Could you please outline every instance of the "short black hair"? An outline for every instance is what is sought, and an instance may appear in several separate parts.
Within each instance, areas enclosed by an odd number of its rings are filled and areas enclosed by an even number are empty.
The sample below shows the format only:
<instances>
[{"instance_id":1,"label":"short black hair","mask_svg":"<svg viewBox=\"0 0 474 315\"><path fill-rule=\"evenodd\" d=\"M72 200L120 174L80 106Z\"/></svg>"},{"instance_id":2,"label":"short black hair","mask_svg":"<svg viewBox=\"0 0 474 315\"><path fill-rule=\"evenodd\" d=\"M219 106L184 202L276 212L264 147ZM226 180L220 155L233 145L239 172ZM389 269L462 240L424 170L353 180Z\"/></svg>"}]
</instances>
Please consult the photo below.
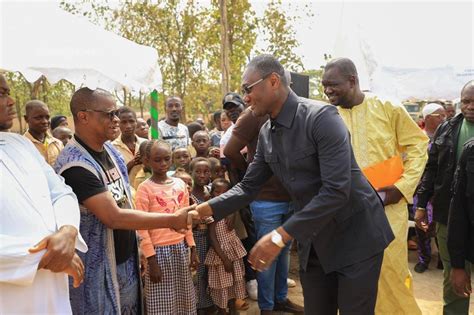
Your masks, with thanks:
<instances>
[{"instance_id":1,"label":"short black hair","mask_svg":"<svg viewBox=\"0 0 474 315\"><path fill-rule=\"evenodd\" d=\"M51 124L51 130L52 130L56 129L65 119L67 122L67 117L63 115L57 115L52 117L50 122Z\"/></svg>"},{"instance_id":2,"label":"short black hair","mask_svg":"<svg viewBox=\"0 0 474 315\"><path fill-rule=\"evenodd\" d=\"M215 171L217 167L221 167L222 166L221 161L216 158L212 157L209 157L208 160L210 164L211 168L211 172L215 172Z\"/></svg>"},{"instance_id":3,"label":"short black hair","mask_svg":"<svg viewBox=\"0 0 474 315\"><path fill-rule=\"evenodd\" d=\"M207 158L199 157L195 157L191 162L189 168L191 172L194 170L195 165L201 162L204 162L208 164L209 165L209 169L211 169L211 165L208 159Z\"/></svg>"},{"instance_id":4,"label":"short black hair","mask_svg":"<svg viewBox=\"0 0 474 315\"><path fill-rule=\"evenodd\" d=\"M248 69L252 69L258 72L262 78L272 73L278 74L282 83L286 86L290 85L287 81L285 74L285 69L277 59L272 55L268 54L264 54L253 58L247 66Z\"/></svg>"},{"instance_id":5,"label":"short black hair","mask_svg":"<svg viewBox=\"0 0 474 315\"><path fill-rule=\"evenodd\" d=\"M217 110L217 111L213 113L213 121L215 122L219 120L220 120L220 115L221 117L222 110Z\"/></svg>"},{"instance_id":6,"label":"short black hair","mask_svg":"<svg viewBox=\"0 0 474 315\"><path fill-rule=\"evenodd\" d=\"M44 107L48 108L48 106L43 102L39 100L29 100L25 105L25 115L28 116L31 111L35 108L40 107Z\"/></svg>"},{"instance_id":7,"label":"short black hair","mask_svg":"<svg viewBox=\"0 0 474 315\"><path fill-rule=\"evenodd\" d=\"M135 119L136 121L136 115L135 111L131 108L127 106L123 106L118 109L118 115L120 119L120 115L128 113L131 113Z\"/></svg>"},{"instance_id":8,"label":"short black hair","mask_svg":"<svg viewBox=\"0 0 474 315\"><path fill-rule=\"evenodd\" d=\"M90 105L95 105L98 97L102 97L113 98L113 95L107 91L99 88L94 90L92 90L87 87L83 87L76 91L73 95L70 102L70 109L74 119L76 118L78 112L82 110L88 109L92 109Z\"/></svg>"},{"instance_id":9,"label":"short black hair","mask_svg":"<svg viewBox=\"0 0 474 315\"><path fill-rule=\"evenodd\" d=\"M172 176L173 177L181 178L179 177L182 176L188 176L192 178L192 176L187 172L186 171L184 168L177 168Z\"/></svg>"},{"instance_id":10,"label":"short black hair","mask_svg":"<svg viewBox=\"0 0 474 315\"><path fill-rule=\"evenodd\" d=\"M218 186L226 186L228 191L231 187L231 183L227 180L223 178L217 178L212 182L211 189L211 194L214 193L215 188Z\"/></svg>"},{"instance_id":11,"label":"short black hair","mask_svg":"<svg viewBox=\"0 0 474 315\"><path fill-rule=\"evenodd\" d=\"M166 107L169 101L174 100L179 100L179 102L183 107L183 101L181 97L177 96L170 96L166 98L165 103L165 107Z\"/></svg>"},{"instance_id":12,"label":"short black hair","mask_svg":"<svg viewBox=\"0 0 474 315\"><path fill-rule=\"evenodd\" d=\"M356 67L354 63L351 59L347 58L337 58L328 62L325 67L325 71L326 71L331 68L335 68L339 69L340 73L346 76L354 76L358 79L358 73Z\"/></svg>"},{"instance_id":13,"label":"short black hair","mask_svg":"<svg viewBox=\"0 0 474 315\"><path fill-rule=\"evenodd\" d=\"M172 152L171 145L167 142L163 140L159 140L154 139L150 140L149 140L145 148L145 152L146 158L150 159L151 155L151 151L152 149L155 145L160 146L166 147L171 152Z\"/></svg>"},{"instance_id":14,"label":"short black hair","mask_svg":"<svg viewBox=\"0 0 474 315\"><path fill-rule=\"evenodd\" d=\"M146 156L146 152L147 146L150 141L151 140L144 140L139 146L139 153L141 157L145 157Z\"/></svg>"},{"instance_id":15,"label":"short black hair","mask_svg":"<svg viewBox=\"0 0 474 315\"><path fill-rule=\"evenodd\" d=\"M206 135L210 141L210 136L208 132L205 130L196 130L198 131L194 132L192 139L193 141L194 135L195 135L199 133L203 135Z\"/></svg>"},{"instance_id":16,"label":"short black hair","mask_svg":"<svg viewBox=\"0 0 474 315\"><path fill-rule=\"evenodd\" d=\"M195 122L192 122L187 125L189 136L192 139L195 132L200 131L205 130L204 126L199 123Z\"/></svg>"}]
</instances>

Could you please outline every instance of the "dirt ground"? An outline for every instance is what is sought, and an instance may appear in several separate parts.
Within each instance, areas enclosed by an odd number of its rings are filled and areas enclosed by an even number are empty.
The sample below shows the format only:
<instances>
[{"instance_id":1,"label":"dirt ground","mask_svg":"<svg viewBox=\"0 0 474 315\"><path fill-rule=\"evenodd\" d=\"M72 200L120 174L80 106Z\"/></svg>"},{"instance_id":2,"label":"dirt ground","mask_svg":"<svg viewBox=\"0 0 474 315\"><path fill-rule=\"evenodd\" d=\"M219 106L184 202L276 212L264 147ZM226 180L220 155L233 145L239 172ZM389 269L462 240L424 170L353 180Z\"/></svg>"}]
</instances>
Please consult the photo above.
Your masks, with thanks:
<instances>
[{"instance_id":1,"label":"dirt ground","mask_svg":"<svg viewBox=\"0 0 474 315\"><path fill-rule=\"evenodd\" d=\"M434 245L434 248L433 258L431 263L429 269L422 274L416 273L413 269L417 261L417 255L416 251L409 251L409 267L414 279L414 289L415 297L421 309L423 314L430 315L442 315L442 280L443 282L442 270L438 270L436 267L437 261L437 252ZM296 252L292 252L290 271L290 278L294 279L297 283L297 287L289 289L289 298L293 301L303 305L303 298L301 286L299 280L297 257ZM258 306L256 302L249 299L247 300L251 307L246 311L241 311L240 315L256 315L260 314ZM471 297L470 310L470 314L474 314L474 297Z\"/></svg>"}]
</instances>

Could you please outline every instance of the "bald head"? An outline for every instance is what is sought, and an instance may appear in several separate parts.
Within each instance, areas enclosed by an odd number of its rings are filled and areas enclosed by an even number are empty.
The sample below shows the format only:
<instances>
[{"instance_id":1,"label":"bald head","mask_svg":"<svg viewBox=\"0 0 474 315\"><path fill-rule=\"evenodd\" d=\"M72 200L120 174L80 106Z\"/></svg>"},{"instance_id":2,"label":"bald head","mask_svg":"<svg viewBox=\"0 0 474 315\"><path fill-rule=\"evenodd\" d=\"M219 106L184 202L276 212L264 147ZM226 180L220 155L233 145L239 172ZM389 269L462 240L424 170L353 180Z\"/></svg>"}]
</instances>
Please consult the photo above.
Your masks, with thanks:
<instances>
[{"instance_id":1,"label":"bald head","mask_svg":"<svg viewBox=\"0 0 474 315\"><path fill-rule=\"evenodd\" d=\"M86 87L85 87L76 91L73 95L70 102L70 109L74 119L76 119L77 113L82 110L89 109L95 109L100 98L113 98L112 94L105 90L101 89L92 90Z\"/></svg>"},{"instance_id":2,"label":"bald head","mask_svg":"<svg viewBox=\"0 0 474 315\"><path fill-rule=\"evenodd\" d=\"M338 58L328 62L325 67L321 83L324 88L324 92L328 98L329 102L333 105L340 106L346 108L351 108L362 103L364 99L364 93L360 90L359 81L357 70L354 63L349 58Z\"/></svg>"},{"instance_id":3,"label":"bald head","mask_svg":"<svg viewBox=\"0 0 474 315\"><path fill-rule=\"evenodd\" d=\"M25 105L25 115L28 116L29 116L34 109L40 108L44 108L48 109L47 105L43 102L39 100L30 100L32 101L28 101Z\"/></svg>"},{"instance_id":4,"label":"bald head","mask_svg":"<svg viewBox=\"0 0 474 315\"><path fill-rule=\"evenodd\" d=\"M472 81L467 82L464 86L461 91L461 93L462 95L465 91L470 90L474 88L474 80L470 80Z\"/></svg>"},{"instance_id":5,"label":"bald head","mask_svg":"<svg viewBox=\"0 0 474 315\"><path fill-rule=\"evenodd\" d=\"M343 76L353 76L357 78L358 81L358 75L357 70L353 61L348 58L337 58L328 62L326 66L325 67L325 71L327 71L332 68L337 68Z\"/></svg>"},{"instance_id":6,"label":"bald head","mask_svg":"<svg viewBox=\"0 0 474 315\"><path fill-rule=\"evenodd\" d=\"M463 88L461 94L461 112L466 120L470 122L470 123L474 123L474 80L470 80Z\"/></svg>"},{"instance_id":7,"label":"bald head","mask_svg":"<svg viewBox=\"0 0 474 315\"><path fill-rule=\"evenodd\" d=\"M193 135L192 139L195 140L195 139L203 137L209 139L209 135L207 131L201 130L197 130L199 131L196 131Z\"/></svg>"}]
</instances>

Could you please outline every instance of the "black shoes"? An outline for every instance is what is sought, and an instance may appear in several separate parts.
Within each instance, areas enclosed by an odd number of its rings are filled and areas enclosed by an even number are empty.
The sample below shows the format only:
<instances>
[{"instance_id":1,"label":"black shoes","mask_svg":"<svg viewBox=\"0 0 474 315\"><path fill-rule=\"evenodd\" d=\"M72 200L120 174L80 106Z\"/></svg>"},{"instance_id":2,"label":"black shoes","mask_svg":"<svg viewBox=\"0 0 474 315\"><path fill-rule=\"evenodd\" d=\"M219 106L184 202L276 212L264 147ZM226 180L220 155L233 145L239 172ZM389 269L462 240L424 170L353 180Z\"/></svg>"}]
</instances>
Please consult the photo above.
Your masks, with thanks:
<instances>
[{"instance_id":1,"label":"black shoes","mask_svg":"<svg viewBox=\"0 0 474 315\"><path fill-rule=\"evenodd\" d=\"M292 302L288 299L286 301L282 302L276 302L274 306L273 311L285 312L289 313L298 314L304 314L304 307L303 307Z\"/></svg>"},{"instance_id":2,"label":"black shoes","mask_svg":"<svg viewBox=\"0 0 474 315\"><path fill-rule=\"evenodd\" d=\"M415 265L414 270L416 271L414 272L421 273L425 272L428 268L428 266L426 264L419 262Z\"/></svg>"}]
</instances>

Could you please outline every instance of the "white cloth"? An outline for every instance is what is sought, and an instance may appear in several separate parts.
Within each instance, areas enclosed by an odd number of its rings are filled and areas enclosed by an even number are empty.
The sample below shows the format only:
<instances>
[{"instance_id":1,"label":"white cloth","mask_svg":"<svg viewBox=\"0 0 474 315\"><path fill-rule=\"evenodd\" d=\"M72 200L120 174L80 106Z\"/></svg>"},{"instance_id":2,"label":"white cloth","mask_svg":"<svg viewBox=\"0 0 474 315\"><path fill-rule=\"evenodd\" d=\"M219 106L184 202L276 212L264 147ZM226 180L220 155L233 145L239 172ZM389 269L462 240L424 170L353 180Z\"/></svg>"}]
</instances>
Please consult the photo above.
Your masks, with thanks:
<instances>
[{"instance_id":1,"label":"white cloth","mask_svg":"<svg viewBox=\"0 0 474 315\"><path fill-rule=\"evenodd\" d=\"M234 128L235 124L232 123L232 124L224 133L221 138L220 143L220 154L221 158L225 158L224 151L224 149L227 143L230 139L232 135L232 132Z\"/></svg>"},{"instance_id":2,"label":"white cloth","mask_svg":"<svg viewBox=\"0 0 474 315\"><path fill-rule=\"evenodd\" d=\"M159 138L168 142L171 146L173 151L177 148L187 148L190 144L189 130L186 126L180 123L176 126L169 125L165 120L158 121Z\"/></svg>"},{"instance_id":3,"label":"white cloth","mask_svg":"<svg viewBox=\"0 0 474 315\"><path fill-rule=\"evenodd\" d=\"M439 104L435 103L428 103L430 104L426 104L423 108L422 113L423 118L425 119L427 116L432 114L438 110L441 110L445 108Z\"/></svg>"},{"instance_id":4,"label":"white cloth","mask_svg":"<svg viewBox=\"0 0 474 315\"><path fill-rule=\"evenodd\" d=\"M0 208L0 314L25 313L47 314L72 313L69 301L68 278L65 273L53 273L47 270L36 270L45 250L32 255L27 251L45 237L55 232L64 225L73 225L79 230L80 215L77 200L72 191L47 163L28 139L16 134L0 132L0 187L1 191ZM75 248L83 252L87 251L87 247L79 233Z\"/></svg>"}]
</instances>

